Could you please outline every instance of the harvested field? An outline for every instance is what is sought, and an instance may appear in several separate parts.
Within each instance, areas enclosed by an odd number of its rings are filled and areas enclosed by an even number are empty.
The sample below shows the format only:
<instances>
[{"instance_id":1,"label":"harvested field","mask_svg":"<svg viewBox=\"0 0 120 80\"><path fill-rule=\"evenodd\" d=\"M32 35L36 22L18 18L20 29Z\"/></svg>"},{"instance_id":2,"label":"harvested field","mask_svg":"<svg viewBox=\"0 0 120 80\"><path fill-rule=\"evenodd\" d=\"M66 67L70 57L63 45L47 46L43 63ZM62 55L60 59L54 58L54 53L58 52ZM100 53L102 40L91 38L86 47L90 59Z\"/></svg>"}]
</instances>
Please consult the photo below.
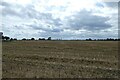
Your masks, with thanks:
<instances>
[{"instance_id":1,"label":"harvested field","mask_svg":"<svg viewBox=\"0 0 120 80\"><path fill-rule=\"evenodd\" d=\"M118 42L116 41L13 41L9 42L3 42L3 50L2 55L3 61L2 59L3 73L3 78L117 78L118 76Z\"/></svg>"}]
</instances>

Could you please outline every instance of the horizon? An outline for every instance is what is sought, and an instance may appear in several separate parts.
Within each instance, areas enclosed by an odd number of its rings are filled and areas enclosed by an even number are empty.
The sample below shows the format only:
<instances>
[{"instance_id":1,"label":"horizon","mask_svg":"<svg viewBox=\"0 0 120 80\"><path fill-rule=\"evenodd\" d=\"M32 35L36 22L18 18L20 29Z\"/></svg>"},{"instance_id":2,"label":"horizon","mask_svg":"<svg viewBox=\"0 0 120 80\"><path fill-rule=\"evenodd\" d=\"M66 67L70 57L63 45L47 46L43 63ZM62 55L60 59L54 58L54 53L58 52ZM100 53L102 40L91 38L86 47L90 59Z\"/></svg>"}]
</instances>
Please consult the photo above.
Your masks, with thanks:
<instances>
[{"instance_id":1,"label":"horizon","mask_svg":"<svg viewBox=\"0 0 120 80\"><path fill-rule=\"evenodd\" d=\"M89 40L87 39L96 40L101 40L114 39L115 40L116 39L120 39L120 38L109 38L111 37L107 38L89 38L91 37L87 38L81 38L69 39L62 39L62 37L60 38L52 38L51 36L51 40ZM21 40L25 39L28 40L32 40L30 39L34 38L34 40L37 40L42 39L40 40L44 39L47 40L50 36L46 38L47 37L43 37L33 38L35 37L28 38L22 37L24 38L19 38L19 39L15 37L13 38L14 37L10 37L2 34L4 33L2 32L0 32L1 35L0 34L0 38L2 36L7 37L9 37L9 41L11 39Z\"/></svg>"}]
</instances>

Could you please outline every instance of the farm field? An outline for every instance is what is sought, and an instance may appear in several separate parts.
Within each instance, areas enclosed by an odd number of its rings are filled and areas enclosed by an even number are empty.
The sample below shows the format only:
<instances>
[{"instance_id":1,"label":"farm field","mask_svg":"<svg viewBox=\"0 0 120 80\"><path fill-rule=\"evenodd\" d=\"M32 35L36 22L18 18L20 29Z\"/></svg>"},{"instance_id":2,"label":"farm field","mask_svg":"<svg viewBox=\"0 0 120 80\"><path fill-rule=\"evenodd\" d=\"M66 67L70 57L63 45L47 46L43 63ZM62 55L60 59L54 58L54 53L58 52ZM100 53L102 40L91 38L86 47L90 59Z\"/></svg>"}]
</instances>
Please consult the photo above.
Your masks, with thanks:
<instances>
[{"instance_id":1,"label":"farm field","mask_svg":"<svg viewBox=\"0 0 120 80\"><path fill-rule=\"evenodd\" d=\"M116 41L12 41L10 42L3 42L2 45L2 74L3 78L117 78L118 76L118 42Z\"/></svg>"}]
</instances>

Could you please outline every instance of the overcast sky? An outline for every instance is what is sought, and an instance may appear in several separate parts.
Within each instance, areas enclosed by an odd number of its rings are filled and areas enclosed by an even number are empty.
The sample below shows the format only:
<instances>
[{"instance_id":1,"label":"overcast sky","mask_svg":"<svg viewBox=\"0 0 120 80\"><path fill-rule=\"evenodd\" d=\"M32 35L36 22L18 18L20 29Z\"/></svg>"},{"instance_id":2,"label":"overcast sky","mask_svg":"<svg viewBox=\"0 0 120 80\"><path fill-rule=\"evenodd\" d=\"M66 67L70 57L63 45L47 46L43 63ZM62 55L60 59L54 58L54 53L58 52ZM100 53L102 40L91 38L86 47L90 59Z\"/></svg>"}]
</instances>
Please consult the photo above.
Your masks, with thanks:
<instances>
[{"instance_id":1,"label":"overcast sky","mask_svg":"<svg viewBox=\"0 0 120 80\"><path fill-rule=\"evenodd\" d=\"M98 0L1 0L0 5L0 13L2 13L2 15L0 17L1 21L0 22L0 30L7 36L20 39L23 38L31 38L33 37L37 39L40 38L47 38L50 36L55 39L75 39L94 38L117 38L118 36L118 3L116 2L105 2Z\"/></svg>"}]
</instances>

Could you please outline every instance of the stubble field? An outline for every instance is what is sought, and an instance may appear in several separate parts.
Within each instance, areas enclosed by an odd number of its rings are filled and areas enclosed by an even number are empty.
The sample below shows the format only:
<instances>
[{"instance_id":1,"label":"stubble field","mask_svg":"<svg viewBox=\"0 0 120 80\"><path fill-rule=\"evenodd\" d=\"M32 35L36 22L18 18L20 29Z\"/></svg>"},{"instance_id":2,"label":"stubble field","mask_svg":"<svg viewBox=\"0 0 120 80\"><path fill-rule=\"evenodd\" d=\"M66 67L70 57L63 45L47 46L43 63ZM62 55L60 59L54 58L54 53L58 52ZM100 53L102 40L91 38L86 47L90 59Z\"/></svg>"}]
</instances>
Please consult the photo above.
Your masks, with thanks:
<instances>
[{"instance_id":1,"label":"stubble field","mask_svg":"<svg viewBox=\"0 0 120 80\"><path fill-rule=\"evenodd\" d=\"M2 69L3 73L2 71L3 78L117 78L118 76L118 42L116 41L13 41L11 42L3 42L2 45Z\"/></svg>"}]
</instances>

